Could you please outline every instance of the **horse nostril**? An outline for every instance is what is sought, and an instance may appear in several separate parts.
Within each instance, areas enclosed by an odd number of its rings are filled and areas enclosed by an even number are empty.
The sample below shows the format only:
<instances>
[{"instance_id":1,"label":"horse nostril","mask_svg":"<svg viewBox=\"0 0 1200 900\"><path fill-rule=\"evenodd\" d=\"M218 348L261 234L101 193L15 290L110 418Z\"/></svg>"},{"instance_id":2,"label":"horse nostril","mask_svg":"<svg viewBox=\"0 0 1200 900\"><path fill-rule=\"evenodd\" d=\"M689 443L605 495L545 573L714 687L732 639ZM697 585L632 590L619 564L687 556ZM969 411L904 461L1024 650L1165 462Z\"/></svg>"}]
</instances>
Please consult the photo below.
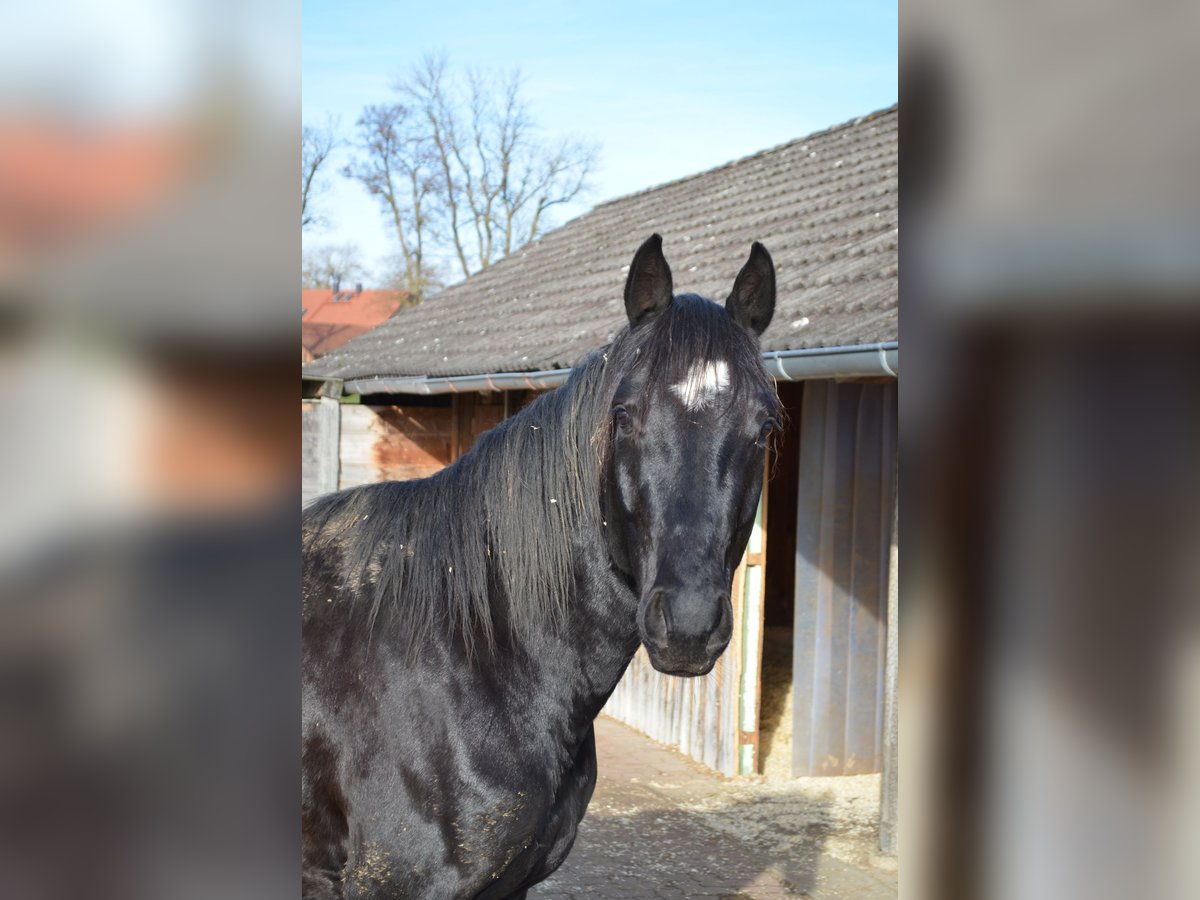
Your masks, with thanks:
<instances>
[{"instance_id":1,"label":"horse nostril","mask_svg":"<svg viewBox=\"0 0 1200 900\"><path fill-rule=\"evenodd\" d=\"M729 639L732 632L732 613L731 604L725 595L721 595L718 599L718 615L716 624L709 637L706 649L710 652L715 653L722 649Z\"/></svg>"},{"instance_id":2,"label":"horse nostril","mask_svg":"<svg viewBox=\"0 0 1200 900\"><path fill-rule=\"evenodd\" d=\"M667 616L664 591L656 589L649 599L643 618L643 628L646 639L660 646L665 646L668 642L670 628Z\"/></svg>"}]
</instances>

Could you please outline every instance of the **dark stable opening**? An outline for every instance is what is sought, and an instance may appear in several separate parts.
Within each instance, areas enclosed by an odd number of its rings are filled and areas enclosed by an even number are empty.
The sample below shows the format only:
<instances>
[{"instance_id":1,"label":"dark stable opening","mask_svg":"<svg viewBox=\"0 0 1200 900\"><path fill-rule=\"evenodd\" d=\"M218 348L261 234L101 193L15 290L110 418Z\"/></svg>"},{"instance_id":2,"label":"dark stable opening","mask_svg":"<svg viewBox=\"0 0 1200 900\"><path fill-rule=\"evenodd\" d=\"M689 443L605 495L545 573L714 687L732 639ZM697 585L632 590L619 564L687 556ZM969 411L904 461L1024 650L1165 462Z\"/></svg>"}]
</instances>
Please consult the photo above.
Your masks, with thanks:
<instances>
[{"instance_id":1,"label":"dark stable opening","mask_svg":"<svg viewBox=\"0 0 1200 900\"><path fill-rule=\"evenodd\" d=\"M791 777L791 707L796 529L800 423L803 383L785 382L778 385L778 392L786 413L785 428L776 441L767 489L767 555L765 576L764 629L760 707L760 749L759 770L771 776Z\"/></svg>"}]
</instances>

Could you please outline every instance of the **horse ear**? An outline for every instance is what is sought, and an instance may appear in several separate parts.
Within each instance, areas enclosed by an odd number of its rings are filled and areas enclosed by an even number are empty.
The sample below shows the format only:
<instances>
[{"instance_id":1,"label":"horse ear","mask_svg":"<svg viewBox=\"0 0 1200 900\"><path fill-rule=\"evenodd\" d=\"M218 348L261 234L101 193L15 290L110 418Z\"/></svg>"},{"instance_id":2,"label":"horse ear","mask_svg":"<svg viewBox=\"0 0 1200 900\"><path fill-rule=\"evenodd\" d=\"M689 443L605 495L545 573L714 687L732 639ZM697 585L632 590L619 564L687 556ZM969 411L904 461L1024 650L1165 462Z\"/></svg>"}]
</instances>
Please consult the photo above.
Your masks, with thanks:
<instances>
[{"instance_id":1,"label":"horse ear","mask_svg":"<svg viewBox=\"0 0 1200 900\"><path fill-rule=\"evenodd\" d=\"M769 253L761 243L754 241L748 260L740 271L725 305L730 316L739 324L760 336L770 324L775 309L776 289L775 267Z\"/></svg>"},{"instance_id":2,"label":"horse ear","mask_svg":"<svg viewBox=\"0 0 1200 900\"><path fill-rule=\"evenodd\" d=\"M654 318L670 306L673 295L673 285L671 272L662 252L662 237L656 233L644 242L637 251L630 266L624 293L626 311L631 327L636 327Z\"/></svg>"}]
</instances>

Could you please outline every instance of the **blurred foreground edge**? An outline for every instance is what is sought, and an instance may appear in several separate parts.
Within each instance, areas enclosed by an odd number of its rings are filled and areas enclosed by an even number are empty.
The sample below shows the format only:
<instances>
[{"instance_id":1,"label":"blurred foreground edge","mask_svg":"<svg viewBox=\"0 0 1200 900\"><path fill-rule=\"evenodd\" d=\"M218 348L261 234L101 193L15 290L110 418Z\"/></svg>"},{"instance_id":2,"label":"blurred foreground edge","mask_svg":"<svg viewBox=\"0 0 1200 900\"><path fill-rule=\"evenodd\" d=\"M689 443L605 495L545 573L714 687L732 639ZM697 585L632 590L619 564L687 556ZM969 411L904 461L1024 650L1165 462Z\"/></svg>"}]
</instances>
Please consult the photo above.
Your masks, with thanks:
<instances>
[{"instance_id":1,"label":"blurred foreground edge","mask_svg":"<svg viewBox=\"0 0 1200 900\"><path fill-rule=\"evenodd\" d=\"M1200 563L1200 247L1194 177L1170 163L1200 151L1195 122L1181 122L1179 108L1108 108L1106 123L1080 113L1100 109L1082 76L1104 44L1058 58L1038 52L1060 8L1032 15L924 4L908 29L901 72L902 321L908 368L901 391L902 643L901 692L901 876L904 896L1008 898L1188 897L1200 890L1196 859L1200 709ZM1163 130L1136 133L1145 151L1126 156L1123 124L1155 117L1163 119ZM1014 66L1005 84L980 76L999 57ZM1063 103L1055 128L1035 113L1047 105L1043 92ZM1071 20L1109 40L1097 16ZM1006 27L1031 34L1029 42L1005 41ZM971 36L962 43L946 44L946 33Z\"/></svg>"},{"instance_id":2,"label":"blurred foreground edge","mask_svg":"<svg viewBox=\"0 0 1200 900\"><path fill-rule=\"evenodd\" d=\"M299 165L299 5L266 0L230 5L183 0L138 12L79 2L53 19L18 16L1 38L6 89L0 97L0 366L6 410L0 456L0 854L5 896L28 898L289 897L298 894L296 855L299 695L298 549L299 425L295 407L299 335L295 293L300 254L294 173Z\"/></svg>"}]
</instances>

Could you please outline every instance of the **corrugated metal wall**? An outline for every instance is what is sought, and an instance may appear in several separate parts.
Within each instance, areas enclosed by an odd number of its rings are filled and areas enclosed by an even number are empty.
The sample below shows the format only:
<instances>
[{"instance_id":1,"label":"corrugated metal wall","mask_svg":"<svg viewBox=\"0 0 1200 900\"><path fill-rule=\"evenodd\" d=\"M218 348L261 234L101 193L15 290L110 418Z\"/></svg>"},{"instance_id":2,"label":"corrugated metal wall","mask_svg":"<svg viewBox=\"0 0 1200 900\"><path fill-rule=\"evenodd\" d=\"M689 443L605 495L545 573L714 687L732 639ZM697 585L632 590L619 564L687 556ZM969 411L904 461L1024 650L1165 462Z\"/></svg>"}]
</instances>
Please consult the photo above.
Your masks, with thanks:
<instances>
[{"instance_id":1,"label":"corrugated metal wall","mask_svg":"<svg viewBox=\"0 0 1200 900\"><path fill-rule=\"evenodd\" d=\"M793 666L794 715L793 730L793 775L856 774L881 771L889 559L894 506L897 398L896 384L815 381L806 383L802 405L796 545L795 624Z\"/></svg>"},{"instance_id":2,"label":"corrugated metal wall","mask_svg":"<svg viewBox=\"0 0 1200 900\"><path fill-rule=\"evenodd\" d=\"M733 671L736 667L733 653L726 653L708 675L698 678L675 678L663 675L651 667L644 649L640 648L626 673L606 705L603 712L621 721L717 770L732 774L737 756L736 733L737 678Z\"/></svg>"}]
</instances>

